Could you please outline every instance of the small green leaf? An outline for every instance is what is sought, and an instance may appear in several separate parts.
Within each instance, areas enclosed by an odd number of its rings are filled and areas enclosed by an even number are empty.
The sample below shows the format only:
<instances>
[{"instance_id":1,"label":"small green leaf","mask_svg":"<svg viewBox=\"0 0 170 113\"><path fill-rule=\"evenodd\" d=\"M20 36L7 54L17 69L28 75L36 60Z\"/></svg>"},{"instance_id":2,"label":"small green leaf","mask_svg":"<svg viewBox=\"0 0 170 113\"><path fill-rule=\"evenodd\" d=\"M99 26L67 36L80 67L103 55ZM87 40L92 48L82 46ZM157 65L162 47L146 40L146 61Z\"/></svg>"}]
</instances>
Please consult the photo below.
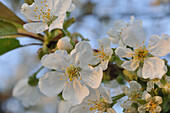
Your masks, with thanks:
<instances>
[{"instance_id":1,"label":"small green leaf","mask_svg":"<svg viewBox=\"0 0 170 113\"><path fill-rule=\"evenodd\" d=\"M26 23L17 16L8 8L3 4L0 2L0 12L1 10L0 17L2 19L4 19L15 22L22 25Z\"/></svg>"},{"instance_id":2,"label":"small green leaf","mask_svg":"<svg viewBox=\"0 0 170 113\"><path fill-rule=\"evenodd\" d=\"M141 104L143 105L147 103L146 101L142 99L138 99L137 101Z\"/></svg>"},{"instance_id":3,"label":"small green leaf","mask_svg":"<svg viewBox=\"0 0 170 113\"><path fill-rule=\"evenodd\" d=\"M0 20L0 36L11 35L17 34L18 32L17 28L11 23L4 20Z\"/></svg>"},{"instance_id":4,"label":"small green leaf","mask_svg":"<svg viewBox=\"0 0 170 113\"><path fill-rule=\"evenodd\" d=\"M26 4L27 3L29 5L30 5L35 1L33 0L24 0Z\"/></svg>"},{"instance_id":5,"label":"small green leaf","mask_svg":"<svg viewBox=\"0 0 170 113\"><path fill-rule=\"evenodd\" d=\"M76 22L74 21L76 21L74 17L71 18L65 21L64 25L63 26L63 27L65 30L74 23Z\"/></svg>"},{"instance_id":6,"label":"small green leaf","mask_svg":"<svg viewBox=\"0 0 170 113\"><path fill-rule=\"evenodd\" d=\"M10 51L19 47L21 47L21 46L18 40L13 38L1 38L0 41L0 55L1 55Z\"/></svg>"}]
</instances>

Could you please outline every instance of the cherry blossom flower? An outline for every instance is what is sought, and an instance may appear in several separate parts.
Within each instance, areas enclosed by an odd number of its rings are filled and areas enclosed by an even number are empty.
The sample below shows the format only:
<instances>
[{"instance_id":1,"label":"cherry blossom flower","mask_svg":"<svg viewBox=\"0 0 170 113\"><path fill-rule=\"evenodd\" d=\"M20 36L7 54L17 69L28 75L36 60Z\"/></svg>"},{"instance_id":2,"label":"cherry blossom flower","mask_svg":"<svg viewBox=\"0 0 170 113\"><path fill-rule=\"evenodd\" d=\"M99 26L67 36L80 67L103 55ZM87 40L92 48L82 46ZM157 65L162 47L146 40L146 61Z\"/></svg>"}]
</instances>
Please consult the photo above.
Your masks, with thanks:
<instances>
[{"instance_id":1,"label":"cherry blossom flower","mask_svg":"<svg viewBox=\"0 0 170 113\"><path fill-rule=\"evenodd\" d=\"M113 54L113 51L110 46L110 40L108 38L104 38L100 40L98 40L99 44L99 49L97 49L97 52L96 52L94 57L92 58L91 63L93 65L97 65L98 63L100 67L101 66L103 70L106 70L108 68L108 64L112 54Z\"/></svg>"},{"instance_id":2,"label":"cherry blossom flower","mask_svg":"<svg viewBox=\"0 0 170 113\"><path fill-rule=\"evenodd\" d=\"M112 101L112 100L110 96L110 92L109 89L106 88L102 86L98 87L100 88L93 90L95 89L91 89L90 92L89 96L85 98L81 104L76 106L71 107L70 112L68 113L105 113L103 112L112 113L116 113L114 109L109 106L110 103L111 105Z\"/></svg>"},{"instance_id":3,"label":"cherry blossom flower","mask_svg":"<svg viewBox=\"0 0 170 113\"><path fill-rule=\"evenodd\" d=\"M148 92L145 96L145 99L147 103L143 105L138 108L139 113L143 113L147 111L149 111L149 113L161 113L159 112L163 109L158 105L162 103L162 97L158 96L151 97L151 96Z\"/></svg>"},{"instance_id":4,"label":"cherry blossom flower","mask_svg":"<svg viewBox=\"0 0 170 113\"><path fill-rule=\"evenodd\" d=\"M109 29L107 33L109 35L109 39L113 42L111 43L118 44L123 47L127 45L131 46L135 45L133 43L133 41L138 42L139 45L145 38L144 32L142 26L142 21L140 20L135 20L133 16L132 16L130 21L131 22L127 23L121 20L116 21L114 24L114 28Z\"/></svg>"},{"instance_id":5,"label":"cherry blossom flower","mask_svg":"<svg viewBox=\"0 0 170 113\"><path fill-rule=\"evenodd\" d=\"M74 8L71 7L72 0L35 0L35 2L31 5L26 4L28 3L24 3L21 8L21 12L23 13L25 17L34 22L28 23L23 26L27 31L35 33L40 33L48 29L49 29L49 32L54 29L57 28L63 29L63 23L66 16L66 12L69 11Z\"/></svg>"},{"instance_id":6,"label":"cherry blossom flower","mask_svg":"<svg viewBox=\"0 0 170 113\"><path fill-rule=\"evenodd\" d=\"M28 78L24 78L26 79L21 79L16 85L13 90L12 95L16 98L21 101L24 107L26 107L33 106L37 104L41 96L40 92L37 88L36 86L30 86L28 83Z\"/></svg>"},{"instance_id":7,"label":"cherry blossom flower","mask_svg":"<svg viewBox=\"0 0 170 113\"><path fill-rule=\"evenodd\" d=\"M58 50L54 53L47 55L44 56L41 60L42 65L43 65L48 68L55 69L58 71L52 71L47 73L42 77L40 78L39 83L40 90L46 95L49 96L54 96L58 95L62 90L62 97L73 105L75 105L80 104L85 97L89 95L89 90L87 86L88 86L95 89L98 88L101 82L103 76L102 69L103 68L99 67L93 68L89 66L90 60L93 55L93 51L89 43L82 41L84 42L79 42L71 52L70 55L64 50Z\"/></svg>"},{"instance_id":8,"label":"cherry blossom flower","mask_svg":"<svg viewBox=\"0 0 170 113\"><path fill-rule=\"evenodd\" d=\"M144 46L146 45L140 46L137 43L135 48L133 45L134 49L135 50L128 49L130 48L121 47L117 48L115 52L119 57L127 57L131 58L132 56L132 59L128 61L125 61L121 66L127 70L131 71L135 71L139 66L138 72L138 76L145 78L145 79L148 78L152 79L157 78L161 79L163 75L167 72L167 68L165 65L165 64L164 60L160 59L159 57L165 56L166 54L170 52L170 38L166 35L162 35L162 37L156 36L155 35L150 38L148 47ZM135 43L135 39L133 42Z\"/></svg>"}]
</instances>

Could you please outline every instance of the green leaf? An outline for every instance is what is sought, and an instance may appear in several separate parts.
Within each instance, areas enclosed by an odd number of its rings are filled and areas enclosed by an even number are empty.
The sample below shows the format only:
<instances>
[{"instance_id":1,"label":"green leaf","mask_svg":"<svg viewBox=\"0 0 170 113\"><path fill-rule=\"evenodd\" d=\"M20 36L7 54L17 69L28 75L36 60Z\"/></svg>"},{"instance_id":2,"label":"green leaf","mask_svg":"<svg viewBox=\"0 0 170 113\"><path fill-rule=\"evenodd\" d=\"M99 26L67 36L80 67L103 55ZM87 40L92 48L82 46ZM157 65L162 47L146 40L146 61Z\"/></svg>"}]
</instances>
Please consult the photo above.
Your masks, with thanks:
<instances>
[{"instance_id":1,"label":"green leaf","mask_svg":"<svg viewBox=\"0 0 170 113\"><path fill-rule=\"evenodd\" d=\"M143 105L147 103L146 101L142 99L138 99L137 101L141 104Z\"/></svg>"},{"instance_id":2,"label":"green leaf","mask_svg":"<svg viewBox=\"0 0 170 113\"><path fill-rule=\"evenodd\" d=\"M11 35L13 35L18 33L18 31L16 27L16 26L11 23L4 20L0 20L0 36Z\"/></svg>"},{"instance_id":3,"label":"green leaf","mask_svg":"<svg viewBox=\"0 0 170 113\"><path fill-rule=\"evenodd\" d=\"M1 55L10 51L19 47L21 47L21 46L18 40L13 38L1 38L0 41L0 55Z\"/></svg>"},{"instance_id":4,"label":"green leaf","mask_svg":"<svg viewBox=\"0 0 170 113\"><path fill-rule=\"evenodd\" d=\"M65 21L64 25L63 26L63 27L65 30L74 23L76 22L74 21L76 21L74 17L71 18Z\"/></svg>"},{"instance_id":5,"label":"green leaf","mask_svg":"<svg viewBox=\"0 0 170 113\"><path fill-rule=\"evenodd\" d=\"M4 19L15 22L22 25L26 23L17 16L8 8L0 2L0 12L1 10L0 17L2 19Z\"/></svg>"},{"instance_id":6,"label":"green leaf","mask_svg":"<svg viewBox=\"0 0 170 113\"><path fill-rule=\"evenodd\" d=\"M26 4L27 3L29 5L30 5L35 1L33 0L24 0Z\"/></svg>"}]
</instances>

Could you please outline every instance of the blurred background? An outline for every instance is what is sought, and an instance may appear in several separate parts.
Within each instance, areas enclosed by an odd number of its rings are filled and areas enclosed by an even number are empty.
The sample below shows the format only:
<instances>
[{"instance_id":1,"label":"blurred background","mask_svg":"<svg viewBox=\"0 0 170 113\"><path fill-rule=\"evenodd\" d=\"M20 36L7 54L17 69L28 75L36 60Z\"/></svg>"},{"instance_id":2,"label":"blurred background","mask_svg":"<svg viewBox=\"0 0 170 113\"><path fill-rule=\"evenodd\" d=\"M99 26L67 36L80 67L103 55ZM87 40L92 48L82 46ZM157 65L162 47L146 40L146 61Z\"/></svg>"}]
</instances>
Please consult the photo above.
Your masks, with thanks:
<instances>
[{"instance_id":1,"label":"blurred background","mask_svg":"<svg viewBox=\"0 0 170 113\"><path fill-rule=\"evenodd\" d=\"M93 48L97 48L97 39L104 38L102 37L107 37L107 30L113 27L113 23L117 20L123 20L127 22L129 21L132 14L137 19L143 20L143 26L148 39L151 35L161 35L162 33L170 35L170 0L73 0L74 4L76 5L76 9L71 13L71 17L75 17L77 22L68 29L72 32L78 32L82 34L86 38L90 39L90 42ZM19 101L12 97L11 96L11 92L17 81L22 78L27 77L37 70L41 66L37 57L37 51L41 46L30 46L28 47L20 48L12 51L0 56L0 113L24 113ZM25 0L0 0L4 4L14 12L21 18L26 21L26 20L20 12L20 8L24 1ZM39 42L32 39L21 37L23 38L19 38L21 44L28 44L31 42ZM118 113L122 113L122 109L121 109L120 105L115 105L114 108ZM120 93L118 90L113 90L111 95L116 95L116 93ZM38 76L42 76L47 70L43 70ZM170 54L164 57L170 61Z\"/></svg>"}]
</instances>

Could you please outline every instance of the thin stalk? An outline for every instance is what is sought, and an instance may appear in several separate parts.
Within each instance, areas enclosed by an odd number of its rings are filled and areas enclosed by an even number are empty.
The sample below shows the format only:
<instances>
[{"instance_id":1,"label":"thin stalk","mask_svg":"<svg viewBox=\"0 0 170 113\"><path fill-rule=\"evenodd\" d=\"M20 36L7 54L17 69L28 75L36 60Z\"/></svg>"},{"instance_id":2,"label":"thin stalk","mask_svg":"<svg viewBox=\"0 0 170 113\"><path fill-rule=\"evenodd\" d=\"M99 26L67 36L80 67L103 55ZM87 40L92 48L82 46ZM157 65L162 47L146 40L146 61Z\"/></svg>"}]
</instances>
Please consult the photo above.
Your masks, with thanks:
<instances>
[{"instance_id":1,"label":"thin stalk","mask_svg":"<svg viewBox=\"0 0 170 113\"><path fill-rule=\"evenodd\" d=\"M39 40L43 42L45 40L43 39L42 38L31 35L22 33L18 33L17 35L25 36L28 37Z\"/></svg>"}]
</instances>

